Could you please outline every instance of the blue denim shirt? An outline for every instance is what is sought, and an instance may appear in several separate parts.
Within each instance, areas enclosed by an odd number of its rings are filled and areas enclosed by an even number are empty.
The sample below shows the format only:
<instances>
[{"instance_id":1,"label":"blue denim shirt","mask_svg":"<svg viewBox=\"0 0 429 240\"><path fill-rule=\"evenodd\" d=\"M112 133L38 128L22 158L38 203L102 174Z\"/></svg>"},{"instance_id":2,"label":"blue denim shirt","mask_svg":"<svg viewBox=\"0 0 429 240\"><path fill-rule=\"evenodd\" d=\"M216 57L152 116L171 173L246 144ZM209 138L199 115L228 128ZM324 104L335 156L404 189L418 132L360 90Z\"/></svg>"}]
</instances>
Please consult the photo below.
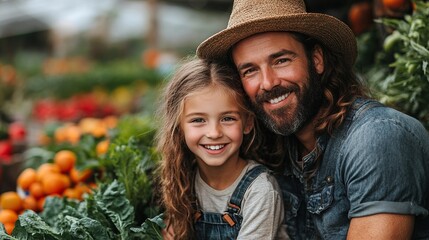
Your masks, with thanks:
<instances>
[{"instance_id":1,"label":"blue denim shirt","mask_svg":"<svg viewBox=\"0 0 429 240\"><path fill-rule=\"evenodd\" d=\"M381 213L411 214L416 216L413 239L429 239L429 133L417 120L372 100L357 99L352 106L344 123L330 137L326 136L319 137L317 141L318 148L303 158L302 163L303 169L295 167L287 168L284 173L278 180L283 192L285 204L285 217L289 236L293 239L346 239L351 218ZM311 179L306 181L303 177L308 169L312 169L316 163L316 155L323 154L316 173ZM296 162L298 154L294 151L291 158Z\"/></svg>"}]
</instances>

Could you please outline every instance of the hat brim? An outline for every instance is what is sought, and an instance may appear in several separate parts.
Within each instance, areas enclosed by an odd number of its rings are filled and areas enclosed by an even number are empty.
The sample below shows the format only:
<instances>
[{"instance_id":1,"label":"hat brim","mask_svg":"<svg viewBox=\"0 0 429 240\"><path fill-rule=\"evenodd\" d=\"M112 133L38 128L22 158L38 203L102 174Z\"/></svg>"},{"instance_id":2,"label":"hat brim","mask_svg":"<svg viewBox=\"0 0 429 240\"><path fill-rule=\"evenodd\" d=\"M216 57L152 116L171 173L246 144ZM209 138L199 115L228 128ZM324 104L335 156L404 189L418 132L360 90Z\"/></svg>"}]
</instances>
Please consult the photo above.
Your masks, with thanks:
<instances>
[{"instance_id":1,"label":"hat brim","mask_svg":"<svg viewBox=\"0 0 429 240\"><path fill-rule=\"evenodd\" d=\"M302 14L296 14L279 17L264 18L253 21L249 21L223 30L203 41L197 48L197 56L203 59L209 59L226 60L228 57L228 52L233 45L246 38L258 33L280 31L289 31L302 33L312 37L325 44L331 50L339 54L348 65L352 66L356 60L357 54L357 45L355 36L349 27L341 21L329 15L317 13L304 13Z\"/></svg>"}]
</instances>

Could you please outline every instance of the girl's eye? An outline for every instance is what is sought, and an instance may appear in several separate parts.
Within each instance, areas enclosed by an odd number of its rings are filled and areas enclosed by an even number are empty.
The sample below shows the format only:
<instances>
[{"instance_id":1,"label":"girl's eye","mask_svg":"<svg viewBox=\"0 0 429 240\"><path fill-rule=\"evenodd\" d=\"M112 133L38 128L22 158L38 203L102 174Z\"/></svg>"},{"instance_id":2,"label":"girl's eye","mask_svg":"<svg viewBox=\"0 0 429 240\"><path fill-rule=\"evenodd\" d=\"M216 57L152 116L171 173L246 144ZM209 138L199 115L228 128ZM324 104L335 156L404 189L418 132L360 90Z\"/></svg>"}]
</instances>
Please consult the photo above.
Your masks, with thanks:
<instances>
[{"instance_id":1,"label":"girl's eye","mask_svg":"<svg viewBox=\"0 0 429 240\"><path fill-rule=\"evenodd\" d=\"M224 121L234 121L237 119L233 117L225 117L221 120Z\"/></svg>"},{"instance_id":2,"label":"girl's eye","mask_svg":"<svg viewBox=\"0 0 429 240\"><path fill-rule=\"evenodd\" d=\"M204 119L202 118L194 118L193 120L192 118L190 122L193 123L203 123L204 121Z\"/></svg>"}]
</instances>

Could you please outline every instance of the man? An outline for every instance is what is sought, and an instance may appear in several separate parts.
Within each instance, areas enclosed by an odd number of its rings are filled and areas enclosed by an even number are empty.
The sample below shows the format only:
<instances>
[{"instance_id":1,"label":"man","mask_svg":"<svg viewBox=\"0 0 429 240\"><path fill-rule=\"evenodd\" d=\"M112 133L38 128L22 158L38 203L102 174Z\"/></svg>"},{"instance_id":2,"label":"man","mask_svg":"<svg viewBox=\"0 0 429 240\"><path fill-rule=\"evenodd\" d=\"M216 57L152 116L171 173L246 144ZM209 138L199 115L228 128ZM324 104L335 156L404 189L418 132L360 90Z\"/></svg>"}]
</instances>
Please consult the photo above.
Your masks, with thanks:
<instances>
[{"instance_id":1,"label":"man","mask_svg":"<svg viewBox=\"0 0 429 240\"><path fill-rule=\"evenodd\" d=\"M353 72L353 67L357 53L356 40L349 27L334 17L318 13L307 13L302 0L235 0L227 28L207 39L197 48L197 55L201 58L233 62L240 74L243 86L251 101L258 116L272 132L285 136L285 167L279 182L282 187L286 209L285 216L289 236L293 239L429 239L429 133L417 120L368 98L364 87Z\"/></svg>"}]
</instances>

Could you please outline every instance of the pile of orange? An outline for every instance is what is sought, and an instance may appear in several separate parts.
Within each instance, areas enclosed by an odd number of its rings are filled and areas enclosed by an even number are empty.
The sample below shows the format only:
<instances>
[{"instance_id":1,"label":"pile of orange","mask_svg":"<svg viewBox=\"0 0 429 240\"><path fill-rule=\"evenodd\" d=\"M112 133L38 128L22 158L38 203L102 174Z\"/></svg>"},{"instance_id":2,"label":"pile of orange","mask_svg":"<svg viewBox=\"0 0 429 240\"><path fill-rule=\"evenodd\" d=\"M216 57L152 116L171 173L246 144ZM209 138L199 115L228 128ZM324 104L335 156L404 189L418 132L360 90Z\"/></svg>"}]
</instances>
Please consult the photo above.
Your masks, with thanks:
<instances>
[{"instance_id":1,"label":"pile of orange","mask_svg":"<svg viewBox=\"0 0 429 240\"><path fill-rule=\"evenodd\" d=\"M1 194L0 201L0 223L4 224L5 229L8 234L11 234L15 226L15 223L18 218L19 213L22 211L24 204L25 201L21 198L19 194L13 191L8 191L10 192L5 192Z\"/></svg>"},{"instance_id":2,"label":"pile of orange","mask_svg":"<svg viewBox=\"0 0 429 240\"><path fill-rule=\"evenodd\" d=\"M57 128L56 128L52 137L50 137L43 133L39 136L39 140L42 145L45 145L49 143L62 143L67 142L73 144L77 144L83 134L89 134L97 138L102 138L107 137L109 129L115 128L118 122L118 118L113 115L102 118L94 118L90 117L82 118L78 123L70 122L65 123Z\"/></svg>"},{"instance_id":3,"label":"pile of orange","mask_svg":"<svg viewBox=\"0 0 429 240\"><path fill-rule=\"evenodd\" d=\"M45 200L47 196L53 196L66 197L71 199L82 200L83 195L90 192L95 185L91 182L92 170L88 170L80 171L75 168L75 164L77 160L76 154L70 150L60 150L54 156L53 163L45 163L39 166L37 169L29 168L24 169L19 175L17 179L17 185L19 190L26 194L19 194L13 191L2 193L0 200L0 222L4 224L9 235L12 231L19 214L28 209L38 212L42 211Z\"/></svg>"},{"instance_id":4,"label":"pile of orange","mask_svg":"<svg viewBox=\"0 0 429 240\"><path fill-rule=\"evenodd\" d=\"M4 225L6 232L10 235L12 232L15 226L15 223L18 219L18 215L15 211L8 209L1 209L0 212L0 222Z\"/></svg>"}]
</instances>

